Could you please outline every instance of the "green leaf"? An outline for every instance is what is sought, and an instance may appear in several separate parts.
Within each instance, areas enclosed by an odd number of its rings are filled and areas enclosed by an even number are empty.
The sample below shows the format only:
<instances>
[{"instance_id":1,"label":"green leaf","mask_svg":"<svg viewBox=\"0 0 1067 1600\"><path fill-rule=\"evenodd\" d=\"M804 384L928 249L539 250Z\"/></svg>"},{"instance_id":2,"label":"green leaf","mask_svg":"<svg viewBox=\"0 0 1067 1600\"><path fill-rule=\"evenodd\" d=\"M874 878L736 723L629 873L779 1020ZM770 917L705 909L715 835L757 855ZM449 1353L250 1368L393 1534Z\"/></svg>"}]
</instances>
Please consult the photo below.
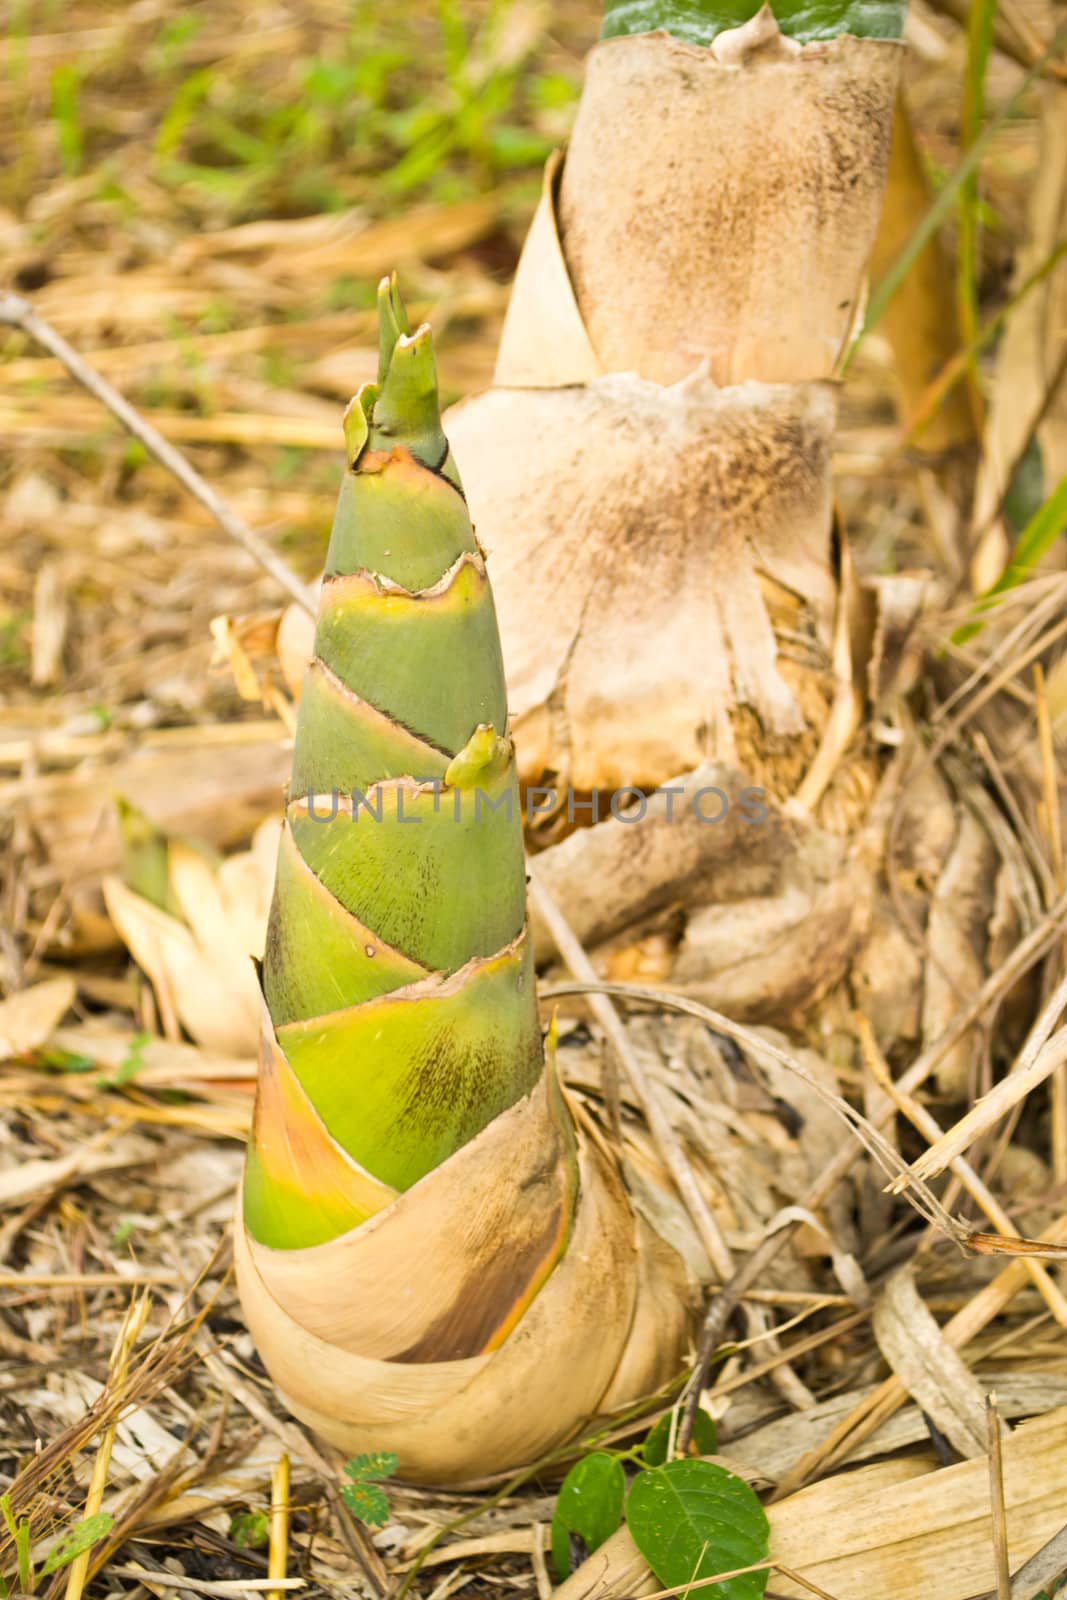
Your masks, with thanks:
<instances>
[{"instance_id":1,"label":"green leaf","mask_svg":"<svg viewBox=\"0 0 1067 1600\"><path fill-rule=\"evenodd\" d=\"M235 1512L230 1519L229 1532L231 1540L237 1549L256 1549L265 1546L269 1539L269 1518L264 1510L247 1510Z\"/></svg>"},{"instance_id":2,"label":"green leaf","mask_svg":"<svg viewBox=\"0 0 1067 1600\"><path fill-rule=\"evenodd\" d=\"M44 1066L53 1070L69 1073L85 1073L96 1069L97 1063L90 1057L56 1049L49 1049L38 1052L39 1059Z\"/></svg>"},{"instance_id":3,"label":"green leaf","mask_svg":"<svg viewBox=\"0 0 1067 1600\"><path fill-rule=\"evenodd\" d=\"M606 1452L598 1451L580 1459L569 1471L561 1486L551 1526L551 1542L554 1565L560 1580L566 1579L572 1568L572 1536L581 1541L581 1558L596 1549L620 1527L625 1491L625 1476L618 1460Z\"/></svg>"},{"instance_id":4,"label":"green leaf","mask_svg":"<svg viewBox=\"0 0 1067 1600\"><path fill-rule=\"evenodd\" d=\"M985 106L985 81L992 44L998 0L973 0L967 20L968 54L964 77L960 124L961 147L964 151L979 137ZM973 343L978 327L979 232L980 200L978 174L976 170L960 188L957 239L957 294L961 335L966 345ZM977 364L973 363L974 374L977 378Z\"/></svg>"},{"instance_id":5,"label":"green leaf","mask_svg":"<svg viewBox=\"0 0 1067 1600\"><path fill-rule=\"evenodd\" d=\"M44 1577L68 1565L112 1530L115 1520L110 1513L99 1512L78 1523L57 1541L41 1567L40 1576Z\"/></svg>"},{"instance_id":6,"label":"green leaf","mask_svg":"<svg viewBox=\"0 0 1067 1600\"><path fill-rule=\"evenodd\" d=\"M28 1518L21 1518L16 1522L11 1509L10 1493L6 1493L0 1502L5 1523L15 1544L17 1565L20 1587L24 1593L32 1595L36 1587L36 1576L30 1556L30 1523Z\"/></svg>"},{"instance_id":7,"label":"green leaf","mask_svg":"<svg viewBox=\"0 0 1067 1600\"><path fill-rule=\"evenodd\" d=\"M747 22L760 8L762 0L605 0L602 39L663 29L682 41L703 46L709 45L719 33ZM782 33L801 42L833 38L842 34L875 38L898 38L902 35L907 0L772 0L772 8Z\"/></svg>"},{"instance_id":8,"label":"green leaf","mask_svg":"<svg viewBox=\"0 0 1067 1600\"><path fill-rule=\"evenodd\" d=\"M32 1595L36 1585L36 1576L30 1556L30 1525L28 1517L16 1520L12 1510L10 1492L6 1492L0 1499L0 1512L9 1533L15 1545L19 1584L23 1593Z\"/></svg>"},{"instance_id":9,"label":"green leaf","mask_svg":"<svg viewBox=\"0 0 1067 1600\"><path fill-rule=\"evenodd\" d=\"M739 1478L712 1462L676 1461L639 1473L632 1486L626 1509L626 1522L632 1537L660 1583L666 1588L681 1588L699 1579L742 1568L766 1559L768 1552L768 1521L753 1491ZM766 1568L697 1591L702 1600L760 1600L769 1577Z\"/></svg>"},{"instance_id":10,"label":"green leaf","mask_svg":"<svg viewBox=\"0 0 1067 1600\"><path fill-rule=\"evenodd\" d=\"M391 1451L378 1451L358 1455L347 1461L345 1471L351 1482L342 1487L342 1499L356 1517L368 1526L380 1526L389 1520L390 1510L388 1498L376 1481L393 1476L399 1464L399 1457Z\"/></svg>"},{"instance_id":11,"label":"green leaf","mask_svg":"<svg viewBox=\"0 0 1067 1600\"><path fill-rule=\"evenodd\" d=\"M383 1525L388 1521L390 1510L388 1498L377 1483L361 1481L342 1487L342 1498L355 1517L368 1526L375 1527Z\"/></svg>"},{"instance_id":12,"label":"green leaf","mask_svg":"<svg viewBox=\"0 0 1067 1600\"><path fill-rule=\"evenodd\" d=\"M1013 471L1004 499L1003 515L1012 535L1017 538L1044 502L1044 467L1042 450L1036 434L1032 434Z\"/></svg>"},{"instance_id":13,"label":"green leaf","mask_svg":"<svg viewBox=\"0 0 1067 1600\"><path fill-rule=\"evenodd\" d=\"M356 1455L346 1463L345 1471L347 1475L355 1481L379 1478L387 1478L395 1474L399 1464L399 1457L392 1451L378 1451Z\"/></svg>"},{"instance_id":14,"label":"green leaf","mask_svg":"<svg viewBox=\"0 0 1067 1600\"><path fill-rule=\"evenodd\" d=\"M674 1427L675 1436L680 1425L680 1413L677 1407L658 1420L647 1436L641 1452L644 1464L648 1467L658 1467L666 1462L672 1426L677 1414L678 1420ZM715 1454L718 1442L715 1423L707 1412L699 1410L696 1416L687 1454L691 1456L701 1456Z\"/></svg>"},{"instance_id":15,"label":"green leaf","mask_svg":"<svg viewBox=\"0 0 1067 1600\"><path fill-rule=\"evenodd\" d=\"M73 176L80 172L84 163L84 132L79 105L82 68L73 62L56 67L51 76L50 84L53 119L64 169L68 176Z\"/></svg>"}]
</instances>

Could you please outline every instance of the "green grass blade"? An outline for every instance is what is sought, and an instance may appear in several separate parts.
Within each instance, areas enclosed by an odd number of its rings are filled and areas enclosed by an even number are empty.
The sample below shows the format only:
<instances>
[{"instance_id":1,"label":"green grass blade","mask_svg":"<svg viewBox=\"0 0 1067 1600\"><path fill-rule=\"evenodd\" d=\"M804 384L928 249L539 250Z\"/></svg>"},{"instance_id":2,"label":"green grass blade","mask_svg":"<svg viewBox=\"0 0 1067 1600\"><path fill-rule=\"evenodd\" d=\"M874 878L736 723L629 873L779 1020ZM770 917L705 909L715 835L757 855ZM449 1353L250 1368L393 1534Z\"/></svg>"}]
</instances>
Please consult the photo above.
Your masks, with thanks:
<instances>
[{"instance_id":1,"label":"green grass blade","mask_svg":"<svg viewBox=\"0 0 1067 1600\"><path fill-rule=\"evenodd\" d=\"M958 199L957 301L961 336L965 347L973 343L978 329L978 297L980 272L979 229L979 191L978 172L976 168L960 187ZM997 0L973 0L968 20L968 50L964 78L961 112L961 147L965 151L979 138L985 107L985 82L992 43ZM969 363L973 383L977 384L977 363Z\"/></svg>"},{"instance_id":2,"label":"green grass blade","mask_svg":"<svg viewBox=\"0 0 1067 1600\"><path fill-rule=\"evenodd\" d=\"M1000 332L1010 318L1028 298L1031 292L1047 279L1067 253L1067 238L1056 244L1049 254L1012 294L1008 301L987 318L974 335L943 368L931 382L915 411L906 421L903 445L908 446L925 426L963 375L967 367Z\"/></svg>"},{"instance_id":3,"label":"green grass blade","mask_svg":"<svg viewBox=\"0 0 1067 1600\"><path fill-rule=\"evenodd\" d=\"M975 604L975 612L988 610L999 596L1009 591L1030 577L1038 564L1048 553L1067 526L1067 476L1065 476L1023 529L1003 573ZM961 626L951 636L953 644L962 645L978 634L984 626L984 621L975 619Z\"/></svg>"},{"instance_id":4,"label":"green grass blade","mask_svg":"<svg viewBox=\"0 0 1067 1600\"><path fill-rule=\"evenodd\" d=\"M977 169L1000 130L1015 113L1032 84L1067 43L1067 26L1059 31L1043 55L1028 71L1016 91L973 144L918 223L896 259L870 297L863 326L842 363L842 370L846 370L863 340L878 323L903 280L930 238L949 216L961 187Z\"/></svg>"}]
</instances>

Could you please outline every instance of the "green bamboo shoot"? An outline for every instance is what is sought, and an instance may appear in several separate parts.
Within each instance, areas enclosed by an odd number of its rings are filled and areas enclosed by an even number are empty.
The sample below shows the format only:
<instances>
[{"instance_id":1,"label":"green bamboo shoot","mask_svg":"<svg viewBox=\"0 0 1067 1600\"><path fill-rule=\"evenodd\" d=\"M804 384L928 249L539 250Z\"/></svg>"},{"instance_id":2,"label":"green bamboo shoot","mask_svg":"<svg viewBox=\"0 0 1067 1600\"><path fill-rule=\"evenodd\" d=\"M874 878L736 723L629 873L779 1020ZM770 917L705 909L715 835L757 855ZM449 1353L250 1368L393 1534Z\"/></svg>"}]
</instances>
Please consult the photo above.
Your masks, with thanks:
<instances>
[{"instance_id":1,"label":"green bamboo shoot","mask_svg":"<svg viewBox=\"0 0 1067 1600\"><path fill-rule=\"evenodd\" d=\"M345 413L348 463L330 544L314 649L300 703L289 796L262 972L265 1013L260 1079L236 1239L240 1293L262 1355L293 1411L346 1450L395 1449L407 1477L449 1481L519 1464L569 1435L587 1415L652 1390L677 1363L686 1327L684 1268L634 1215L611 1163L578 1136L541 1036L526 912L522 827L499 640L486 570L441 424L429 327L409 333L394 284L380 290L381 370Z\"/></svg>"}]
</instances>

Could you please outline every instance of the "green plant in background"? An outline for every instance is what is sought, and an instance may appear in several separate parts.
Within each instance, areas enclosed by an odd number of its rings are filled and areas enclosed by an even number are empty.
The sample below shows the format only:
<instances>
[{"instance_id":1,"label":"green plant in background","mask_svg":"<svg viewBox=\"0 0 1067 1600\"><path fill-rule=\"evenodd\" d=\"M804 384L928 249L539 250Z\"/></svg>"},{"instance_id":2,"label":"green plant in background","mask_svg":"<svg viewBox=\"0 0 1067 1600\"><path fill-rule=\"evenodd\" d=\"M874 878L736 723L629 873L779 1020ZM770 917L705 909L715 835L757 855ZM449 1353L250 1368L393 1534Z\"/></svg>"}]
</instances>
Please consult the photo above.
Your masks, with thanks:
<instances>
[{"instance_id":1,"label":"green plant in background","mask_svg":"<svg viewBox=\"0 0 1067 1600\"><path fill-rule=\"evenodd\" d=\"M73 176L81 171L84 163L85 143L79 103L82 69L73 63L58 66L52 73L50 82L52 115L56 130L63 167L68 175Z\"/></svg>"},{"instance_id":2,"label":"green plant in background","mask_svg":"<svg viewBox=\"0 0 1067 1600\"><path fill-rule=\"evenodd\" d=\"M1067 478L1063 478L1046 500L1033 513L1018 535L1010 559L1002 574L975 603L973 620L966 622L952 633L952 644L964 645L980 633L984 625L982 614L988 612L1000 596L1010 591L1029 578L1067 530Z\"/></svg>"},{"instance_id":3,"label":"green plant in background","mask_svg":"<svg viewBox=\"0 0 1067 1600\"><path fill-rule=\"evenodd\" d=\"M340 209L359 197L376 208L390 195L423 192L447 201L494 184L503 172L540 166L555 140L556 130L542 132L536 124L576 98L577 85L559 73L541 73L530 58L539 34L515 24L516 0L494 0L473 24L461 0L439 0L432 14L411 4L383 14L381 8L359 0L340 48L292 63L286 92L266 99L243 79L239 56L223 72L215 65L197 67L181 78L191 32L173 29L153 58L153 68L164 81L180 78L157 128L154 144L157 175L170 186L188 186L218 198L237 213Z\"/></svg>"},{"instance_id":4,"label":"green plant in background","mask_svg":"<svg viewBox=\"0 0 1067 1600\"><path fill-rule=\"evenodd\" d=\"M152 1042L153 1036L149 1033L141 1031L130 1040L126 1053L113 1074L101 1076L97 1081L97 1088L122 1088L132 1081L146 1066L144 1052Z\"/></svg>"}]
</instances>

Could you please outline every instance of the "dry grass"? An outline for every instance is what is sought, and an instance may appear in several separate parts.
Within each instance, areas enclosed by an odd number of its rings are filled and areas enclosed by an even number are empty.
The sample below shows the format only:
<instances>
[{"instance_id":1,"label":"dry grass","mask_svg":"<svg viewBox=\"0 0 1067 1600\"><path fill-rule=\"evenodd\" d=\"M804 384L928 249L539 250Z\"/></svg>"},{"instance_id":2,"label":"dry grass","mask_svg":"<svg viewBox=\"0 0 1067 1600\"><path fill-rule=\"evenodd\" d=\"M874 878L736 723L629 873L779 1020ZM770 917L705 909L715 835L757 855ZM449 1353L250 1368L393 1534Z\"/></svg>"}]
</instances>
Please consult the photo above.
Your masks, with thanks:
<instances>
[{"instance_id":1,"label":"dry grass","mask_svg":"<svg viewBox=\"0 0 1067 1600\"><path fill-rule=\"evenodd\" d=\"M36 1560L100 1498L114 1528L88 1559L41 1581L49 1596L280 1592L279 1573L311 1595L546 1593L543 1531L551 1515L553 1468L518 1487L464 1496L391 1489L391 1522L371 1537L339 1500L340 1462L284 1417L244 1330L229 1273L228 1229L251 1103L250 1062L162 1036L155 1002L106 917L99 883L120 861L111 793L132 793L160 824L232 850L275 808L287 765L282 721L241 696L212 653L211 618L269 611L281 598L268 577L29 340L7 332L0 347L0 886L0 1458L0 1483L29 1525ZM373 368L371 296L378 273L398 265L415 313L432 315L449 398L488 382L507 289L546 148L564 134L596 20L590 3L387 7L295 0L265 15L236 0L178 9L162 0L127 7L87 1L62 9L15 4L0 58L0 228L8 281L116 384L305 580L318 572L340 469L340 405ZM762 1271L738 1287L745 1341L725 1351L716 1325L709 1382L725 1457L778 1494L891 1451L977 1455L981 1397L993 1387L1007 1422L1067 1403L1067 1309L1058 1266L965 1255L884 1189L879 1167L843 1134L832 1108L770 1056L694 1020L632 1007L624 1037L668 1126L672 1158L692 1163L722 1276L754 1255ZM1067 1238L1067 1110L1057 1010L1021 1050L1011 1009L1033 1019L1063 973L1063 582L1038 576L1009 599L995 661L981 637L930 664L911 703L928 746L980 787L1028 915L969 1006L987 1041L977 1089L994 1095L940 1150L935 1188L946 1208L1003 1234ZM901 447L890 344L876 331L849 372L837 458L841 511L865 573L959 563L987 529L969 527L974 456L941 469ZM932 1052L885 1061L842 996L821 1011L819 1038L767 1034L882 1127L910 1163L967 1109L937 1082ZM1038 96L997 135L983 168L982 316L1005 305L1038 162ZM955 166L964 39L959 27L916 0L910 79L916 134L935 175ZM566 1000L561 1055L591 1117L623 1137L637 1187L660 1157L625 1083L606 1093L584 1002ZM655 979L663 928L616 941L611 976ZM995 53L986 86L993 113L1019 87L1021 65ZM984 355L986 396L1020 376ZM961 614L945 605L929 631L941 643ZM682 1204L663 1219L681 1238L690 1232ZM0 1533L0 1568L14 1573L13 1542ZM467 31L468 66L449 32L450 18Z\"/></svg>"}]
</instances>

